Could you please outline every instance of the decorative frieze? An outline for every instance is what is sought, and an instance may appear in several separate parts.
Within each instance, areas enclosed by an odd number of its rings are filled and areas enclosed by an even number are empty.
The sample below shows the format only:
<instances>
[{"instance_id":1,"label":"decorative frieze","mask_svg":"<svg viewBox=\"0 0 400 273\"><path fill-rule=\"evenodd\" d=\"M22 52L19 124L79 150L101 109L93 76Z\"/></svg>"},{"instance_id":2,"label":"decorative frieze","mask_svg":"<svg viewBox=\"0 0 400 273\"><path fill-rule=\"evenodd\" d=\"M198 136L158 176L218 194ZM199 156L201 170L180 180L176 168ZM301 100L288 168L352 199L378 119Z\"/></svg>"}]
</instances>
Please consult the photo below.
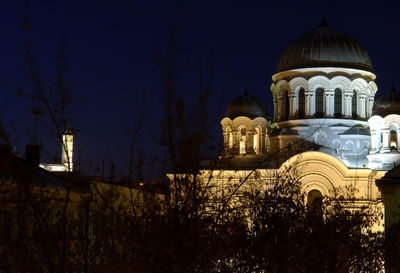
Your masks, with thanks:
<instances>
[{"instance_id":1,"label":"decorative frieze","mask_svg":"<svg viewBox=\"0 0 400 273\"><path fill-rule=\"evenodd\" d=\"M289 80L281 80L276 83L273 92L279 94L274 102L274 107L280 108L276 111L274 111L276 120L283 121L289 119L297 119L299 112L304 112L306 118L315 117L316 109L324 109L323 117L331 118L340 116L346 118L351 118L355 116L362 119L370 117L374 100L374 96L377 89L376 84L371 81L369 82L362 78L351 79L342 75L331 78L322 75L319 75L308 78L298 76ZM305 98L304 105L304 109L299 109L303 104L300 100L298 92L303 89ZM356 113L353 113L352 104L353 93L356 92L357 100L355 105L357 108ZM316 93L319 88L323 89L323 101L316 99ZM335 101L335 90L340 90L341 94L341 101ZM316 106L316 103L324 103L322 105ZM289 99L289 103L285 103L285 99ZM286 110L287 105L289 105L290 110ZM335 110L335 104L339 111Z\"/></svg>"}]
</instances>

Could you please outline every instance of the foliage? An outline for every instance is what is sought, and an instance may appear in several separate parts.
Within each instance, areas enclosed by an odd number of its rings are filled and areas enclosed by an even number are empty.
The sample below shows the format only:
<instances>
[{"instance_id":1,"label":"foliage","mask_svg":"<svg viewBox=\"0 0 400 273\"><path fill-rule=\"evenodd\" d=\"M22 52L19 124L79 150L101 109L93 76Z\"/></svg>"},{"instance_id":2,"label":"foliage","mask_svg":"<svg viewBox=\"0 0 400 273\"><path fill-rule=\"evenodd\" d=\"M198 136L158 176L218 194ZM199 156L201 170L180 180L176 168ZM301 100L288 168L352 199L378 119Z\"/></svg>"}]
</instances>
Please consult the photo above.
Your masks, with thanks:
<instances>
[{"instance_id":1,"label":"foliage","mask_svg":"<svg viewBox=\"0 0 400 273\"><path fill-rule=\"evenodd\" d=\"M306 204L298 182L287 175L269 181L265 192L246 190L241 191L241 202L233 202L228 208L218 205L227 200L224 196L204 187L196 187L197 206L192 205L192 195L178 204L161 195L149 194L126 188L98 183L93 183L89 189L79 191L71 185L71 192L67 201L66 189L49 188L28 182L29 172L17 184L3 179L1 185L1 212L0 217L2 270L9 272L184 272L380 272L382 264L382 234L372 232L371 226L378 215L365 206L354 210L348 207L348 199L324 200L319 209ZM193 180L183 176L179 183L190 184ZM264 179L259 178L255 183L266 183ZM67 203L68 208L65 214L64 208Z\"/></svg>"},{"instance_id":2,"label":"foliage","mask_svg":"<svg viewBox=\"0 0 400 273\"><path fill-rule=\"evenodd\" d=\"M383 238L381 233L372 231L372 226L380 216L372 207L362 204L356 208L348 205L354 202L352 189L340 189L318 203L308 205L302 192L296 165L282 173L275 173L272 179L254 171L242 178L239 184L217 185L218 177L214 171L204 172L204 157L209 147L210 139L208 129L207 107L212 73L194 102L188 104L177 90L175 40L176 28L172 36L167 57L157 55L164 88L164 106L165 110L162 144L166 151L165 160L160 164L169 177L162 182L169 184L169 191L162 195L144 192L139 189L104 183L86 177L70 175L59 177L26 165L11 155L6 156L1 160L13 162L0 175L0 237L0 270L7 272L356 272L380 272L382 268ZM130 180L140 176L130 173ZM215 166L212 161L208 161L208 167ZM40 89L39 76L36 86Z\"/></svg>"}]
</instances>

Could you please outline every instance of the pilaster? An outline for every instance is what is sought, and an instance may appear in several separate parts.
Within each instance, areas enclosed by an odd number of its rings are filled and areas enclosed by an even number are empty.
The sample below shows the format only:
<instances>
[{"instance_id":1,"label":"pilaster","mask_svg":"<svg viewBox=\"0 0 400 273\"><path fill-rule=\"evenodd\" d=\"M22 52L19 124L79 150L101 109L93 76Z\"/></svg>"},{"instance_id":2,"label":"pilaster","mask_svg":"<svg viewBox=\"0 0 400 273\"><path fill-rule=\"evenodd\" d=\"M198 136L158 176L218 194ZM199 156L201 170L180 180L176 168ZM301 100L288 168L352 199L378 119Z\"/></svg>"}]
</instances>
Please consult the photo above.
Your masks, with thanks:
<instances>
[{"instance_id":1,"label":"pilaster","mask_svg":"<svg viewBox=\"0 0 400 273\"><path fill-rule=\"evenodd\" d=\"M315 113L315 107L314 96L314 92L312 91L305 91L305 111L305 116L308 117L312 117Z\"/></svg>"},{"instance_id":2,"label":"pilaster","mask_svg":"<svg viewBox=\"0 0 400 273\"><path fill-rule=\"evenodd\" d=\"M390 152L390 139L389 134L390 136L390 131L389 129L385 129L381 131L382 133L382 147L380 151L383 153L388 152Z\"/></svg>"},{"instance_id":3,"label":"pilaster","mask_svg":"<svg viewBox=\"0 0 400 273\"><path fill-rule=\"evenodd\" d=\"M290 119L294 119L297 117L295 116L298 110L297 103L297 97L295 95L291 94L289 95L290 105L290 111L289 113Z\"/></svg>"},{"instance_id":4,"label":"pilaster","mask_svg":"<svg viewBox=\"0 0 400 273\"><path fill-rule=\"evenodd\" d=\"M356 113L362 118L366 118L366 97L367 99L366 95L361 94L360 96L359 107L360 105L359 109L359 113Z\"/></svg>"},{"instance_id":5,"label":"pilaster","mask_svg":"<svg viewBox=\"0 0 400 273\"><path fill-rule=\"evenodd\" d=\"M277 100L278 110L278 120L280 121L284 120L285 111L284 111L285 109L284 108L285 106L283 102L283 97L279 95Z\"/></svg>"},{"instance_id":6,"label":"pilaster","mask_svg":"<svg viewBox=\"0 0 400 273\"><path fill-rule=\"evenodd\" d=\"M333 117L334 115L334 91L332 90L325 90L324 94L325 104L325 116L328 117Z\"/></svg>"},{"instance_id":7,"label":"pilaster","mask_svg":"<svg viewBox=\"0 0 400 273\"><path fill-rule=\"evenodd\" d=\"M342 110L342 116L343 114L345 118L349 118L352 117L352 101L353 93L345 92L344 93L344 114Z\"/></svg>"},{"instance_id":8,"label":"pilaster","mask_svg":"<svg viewBox=\"0 0 400 273\"><path fill-rule=\"evenodd\" d=\"M274 120L278 120L279 119L278 112L279 114L278 109L278 100L274 98L273 100L274 110Z\"/></svg>"}]
</instances>

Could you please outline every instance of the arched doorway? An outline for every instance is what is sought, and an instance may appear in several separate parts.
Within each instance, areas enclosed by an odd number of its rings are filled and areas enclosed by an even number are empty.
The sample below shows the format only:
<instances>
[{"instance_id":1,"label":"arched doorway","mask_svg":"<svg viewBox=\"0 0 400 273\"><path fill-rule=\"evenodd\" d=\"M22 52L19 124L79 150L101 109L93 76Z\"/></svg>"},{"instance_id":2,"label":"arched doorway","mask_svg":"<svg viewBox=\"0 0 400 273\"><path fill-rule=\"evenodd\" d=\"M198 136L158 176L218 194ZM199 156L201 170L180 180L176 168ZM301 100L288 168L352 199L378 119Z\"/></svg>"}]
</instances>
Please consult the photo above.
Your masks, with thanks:
<instances>
[{"instance_id":1,"label":"arched doorway","mask_svg":"<svg viewBox=\"0 0 400 273\"><path fill-rule=\"evenodd\" d=\"M313 189L307 193L307 207L309 211L309 212L318 214L322 213L322 202L323 198L322 194L319 190L315 189Z\"/></svg>"}]
</instances>

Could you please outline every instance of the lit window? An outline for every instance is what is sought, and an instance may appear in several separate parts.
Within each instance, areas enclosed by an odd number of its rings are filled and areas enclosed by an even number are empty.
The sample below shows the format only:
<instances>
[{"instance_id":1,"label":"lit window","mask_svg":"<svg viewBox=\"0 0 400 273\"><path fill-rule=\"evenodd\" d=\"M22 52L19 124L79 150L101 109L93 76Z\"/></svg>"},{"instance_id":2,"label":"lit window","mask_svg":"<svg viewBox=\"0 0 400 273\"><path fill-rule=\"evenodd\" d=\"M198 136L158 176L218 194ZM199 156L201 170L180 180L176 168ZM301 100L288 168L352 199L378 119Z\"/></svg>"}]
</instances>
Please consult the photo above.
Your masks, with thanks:
<instances>
[{"instance_id":1,"label":"lit window","mask_svg":"<svg viewBox=\"0 0 400 273\"><path fill-rule=\"evenodd\" d=\"M246 154L246 130L245 128L241 128L240 133L240 154Z\"/></svg>"}]
</instances>

